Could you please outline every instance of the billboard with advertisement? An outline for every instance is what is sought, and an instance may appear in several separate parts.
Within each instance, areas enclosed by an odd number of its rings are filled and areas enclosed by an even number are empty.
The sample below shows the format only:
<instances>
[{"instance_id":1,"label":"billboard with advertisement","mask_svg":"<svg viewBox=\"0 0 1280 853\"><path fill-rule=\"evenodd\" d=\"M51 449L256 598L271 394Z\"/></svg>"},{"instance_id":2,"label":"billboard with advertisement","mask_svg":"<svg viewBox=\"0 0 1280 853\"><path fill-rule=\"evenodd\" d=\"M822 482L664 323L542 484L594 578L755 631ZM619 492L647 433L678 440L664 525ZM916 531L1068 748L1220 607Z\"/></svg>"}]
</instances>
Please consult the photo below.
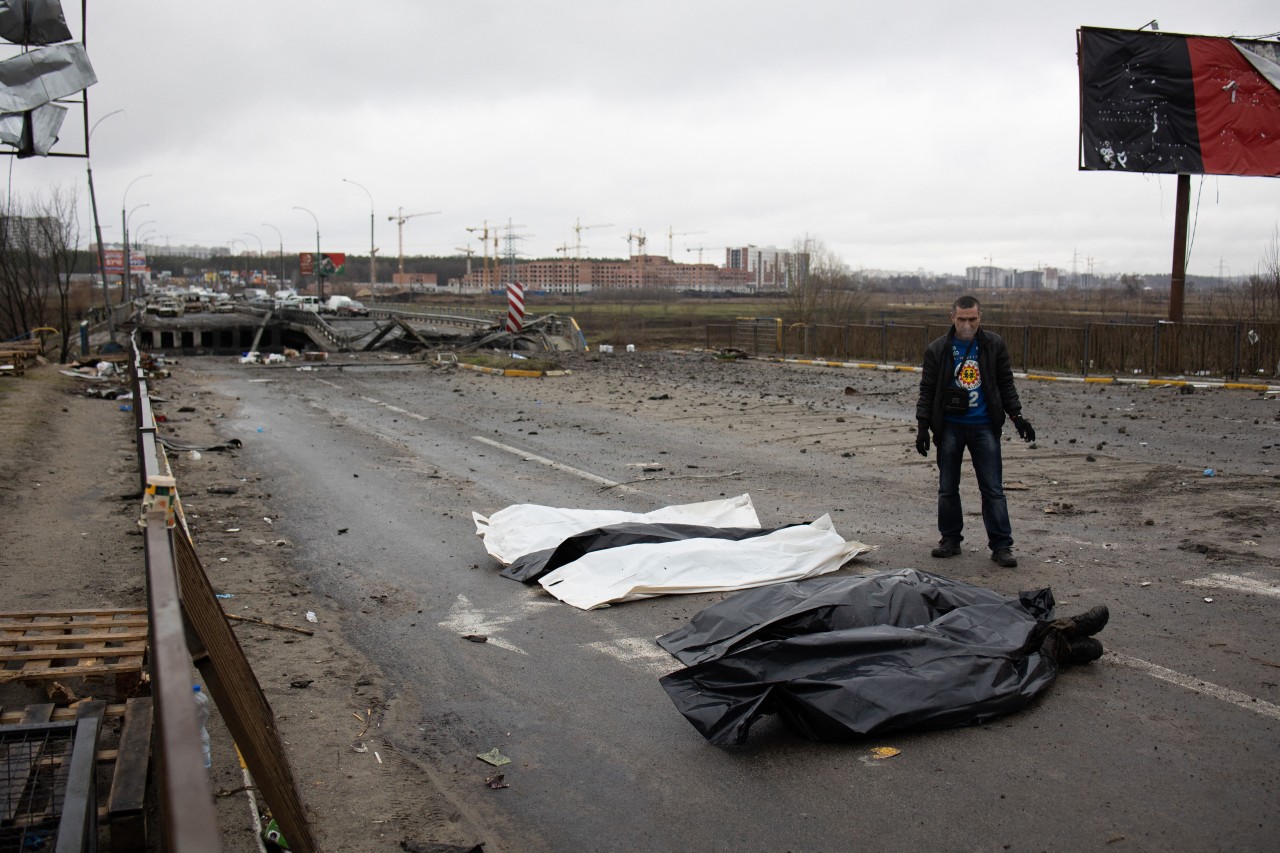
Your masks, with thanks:
<instances>
[{"instance_id":1,"label":"billboard with advertisement","mask_svg":"<svg viewBox=\"0 0 1280 853\"><path fill-rule=\"evenodd\" d=\"M345 253L321 252L320 272L321 276L330 276L344 273L345 259ZM300 263L300 272L303 276L316 274L313 260L315 253L300 253L299 257Z\"/></svg>"},{"instance_id":2,"label":"billboard with advertisement","mask_svg":"<svg viewBox=\"0 0 1280 853\"><path fill-rule=\"evenodd\" d=\"M1280 42L1084 27L1078 30L1080 89L1080 168L1086 170L1225 175L1280 176Z\"/></svg>"},{"instance_id":3,"label":"billboard with advertisement","mask_svg":"<svg viewBox=\"0 0 1280 853\"><path fill-rule=\"evenodd\" d=\"M104 271L109 274L124 274L124 249L103 249ZM132 274L144 274L150 272L146 256L142 251L130 251L130 266Z\"/></svg>"}]
</instances>

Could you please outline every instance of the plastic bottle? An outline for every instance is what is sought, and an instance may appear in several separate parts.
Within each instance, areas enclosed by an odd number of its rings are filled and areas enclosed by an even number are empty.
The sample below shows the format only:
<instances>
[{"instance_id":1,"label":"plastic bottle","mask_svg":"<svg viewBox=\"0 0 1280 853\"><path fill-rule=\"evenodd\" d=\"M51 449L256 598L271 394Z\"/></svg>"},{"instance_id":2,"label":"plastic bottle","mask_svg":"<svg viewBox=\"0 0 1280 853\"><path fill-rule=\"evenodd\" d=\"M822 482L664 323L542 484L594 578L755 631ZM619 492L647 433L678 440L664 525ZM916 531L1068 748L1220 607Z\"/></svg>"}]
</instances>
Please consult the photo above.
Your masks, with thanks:
<instances>
[{"instance_id":1,"label":"plastic bottle","mask_svg":"<svg viewBox=\"0 0 1280 853\"><path fill-rule=\"evenodd\" d=\"M208 696L201 689L200 685L193 685L193 692L197 707L197 713L200 725L200 730L204 767L207 769L211 768L211 756L209 735L207 729L207 723L210 713Z\"/></svg>"}]
</instances>

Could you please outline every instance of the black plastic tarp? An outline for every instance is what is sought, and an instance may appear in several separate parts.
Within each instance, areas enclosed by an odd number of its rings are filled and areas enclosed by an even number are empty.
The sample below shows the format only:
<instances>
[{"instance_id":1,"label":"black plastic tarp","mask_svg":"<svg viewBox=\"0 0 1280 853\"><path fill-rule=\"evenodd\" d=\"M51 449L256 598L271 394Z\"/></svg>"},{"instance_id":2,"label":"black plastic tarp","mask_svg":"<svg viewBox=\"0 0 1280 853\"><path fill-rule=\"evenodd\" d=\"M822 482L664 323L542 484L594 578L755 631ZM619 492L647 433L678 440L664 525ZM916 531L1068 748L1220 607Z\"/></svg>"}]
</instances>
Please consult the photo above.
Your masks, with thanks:
<instances>
[{"instance_id":1,"label":"black plastic tarp","mask_svg":"<svg viewBox=\"0 0 1280 853\"><path fill-rule=\"evenodd\" d=\"M660 680L680 712L714 745L744 743L753 723L763 715L776 714L801 736L820 741L842 740L897 730L978 724L1022 708L1055 681L1059 664L1042 644L1053 631L1054 599L1049 588L1022 593L1015 598L916 569L784 583L744 591L698 613L688 625L659 638L657 642L688 666Z\"/></svg>"}]
</instances>

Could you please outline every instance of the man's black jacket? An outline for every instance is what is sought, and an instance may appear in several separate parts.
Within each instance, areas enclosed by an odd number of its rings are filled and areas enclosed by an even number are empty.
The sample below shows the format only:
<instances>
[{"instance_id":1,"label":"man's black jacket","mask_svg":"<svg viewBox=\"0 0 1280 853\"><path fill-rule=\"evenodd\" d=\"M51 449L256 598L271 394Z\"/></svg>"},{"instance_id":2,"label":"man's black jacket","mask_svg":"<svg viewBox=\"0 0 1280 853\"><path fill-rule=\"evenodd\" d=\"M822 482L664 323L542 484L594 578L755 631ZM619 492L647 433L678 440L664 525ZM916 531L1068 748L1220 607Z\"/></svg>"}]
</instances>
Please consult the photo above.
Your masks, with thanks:
<instances>
[{"instance_id":1,"label":"man's black jacket","mask_svg":"<svg viewBox=\"0 0 1280 853\"><path fill-rule=\"evenodd\" d=\"M1021 406L1015 385L1010 357L1004 341L1000 336L979 327L976 334L979 368L992 426L997 434L1001 431L1007 415L1021 417ZM947 334L935 340L926 348L916 412L916 420L928 423L935 438L944 426L943 391L951 381L953 360L951 350L954 333L953 326Z\"/></svg>"}]
</instances>

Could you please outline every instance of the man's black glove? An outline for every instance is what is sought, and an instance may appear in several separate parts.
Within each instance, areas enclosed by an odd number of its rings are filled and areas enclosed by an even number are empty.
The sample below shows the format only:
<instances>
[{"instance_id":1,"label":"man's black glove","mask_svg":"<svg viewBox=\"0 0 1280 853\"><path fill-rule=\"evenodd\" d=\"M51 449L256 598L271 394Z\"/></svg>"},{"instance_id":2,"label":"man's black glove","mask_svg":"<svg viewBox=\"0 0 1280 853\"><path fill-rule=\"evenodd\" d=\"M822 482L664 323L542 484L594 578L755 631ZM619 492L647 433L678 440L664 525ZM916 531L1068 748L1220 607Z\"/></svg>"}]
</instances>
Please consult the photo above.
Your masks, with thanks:
<instances>
[{"instance_id":1,"label":"man's black glove","mask_svg":"<svg viewBox=\"0 0 1280 853\"><path fill-rule=\"evenodd\" d=\"M1036 438L1036 434L1034 429L1030 422L1020 416L1013 418L1014 425L1020 438L1026 442L1034 442Z\"/></svg>"},{"instance_id":2,"label":"man's black glove","mask_svg":"<svg viewBox=\"0 0 1280 853\"><path fill-rule=\"evenodd\" d=\"M922 456L927 456L930 448L930 442L929 427L924 421L918 422L918 430L915 447L918 453Z\"/></svg>"}]
</instances>

